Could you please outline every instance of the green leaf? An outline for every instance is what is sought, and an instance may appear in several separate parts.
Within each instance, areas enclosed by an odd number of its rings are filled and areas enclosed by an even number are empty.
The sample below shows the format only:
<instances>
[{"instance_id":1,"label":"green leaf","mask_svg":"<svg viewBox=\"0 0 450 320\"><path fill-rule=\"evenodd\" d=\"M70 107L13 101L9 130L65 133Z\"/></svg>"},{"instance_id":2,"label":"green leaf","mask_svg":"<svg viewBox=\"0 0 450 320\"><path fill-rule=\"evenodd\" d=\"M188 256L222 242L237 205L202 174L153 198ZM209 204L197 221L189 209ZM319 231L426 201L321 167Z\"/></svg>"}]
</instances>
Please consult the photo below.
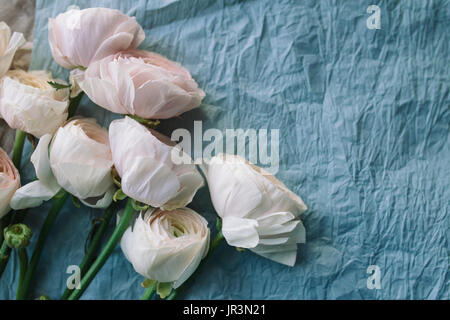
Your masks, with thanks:
<instances>
[{"instance_id":1,"label":"green leaf","mask_svg":"<svg viewBox=\"0 0 450 320\"><path fill-rule=\"evenodd\" d=\"M157 284L157 282L153 280L149 279L145 279L144 282L141 283L141 286L144 288L149 288Z\"/></svg>"},{"instance_id":2,"label":"green leaf","mask_svg":"<svg viewBox=\"0 0 450 320\"><path fill-rule=\"evenodd\" d=\"M134 210L139 211L146 211L149 207L149 205L142 203L133 199L132 204L132 205L134 209Z\"/></svg>"},{"instance_id":3,"label":"green leaf","mask_svg":"<svg viewBox=\"0 0 450 320\"><path fill-rule=\"evenodd\" d=\"M47 83L55 89L57 90L69 88L72 86L69 84L67 85L58 83L53 81L48 81L49 82Z\"/></svg>"},{"instance_id":4,"label":"green leaf","mask_svg":"<svg viewBox=\"0 0 450 320\"><path fill-rule=\"evenodd\" d=\"M171 292L172 291L173 283L172 282L166 283L157 282L157 294L163 299L168 296Z\"/></svg>"},{"instance_id":5,"label":"green leaf","mask_svg":"<svg viewBox=\"0 0 450 320\"><path fill-rule=\"evenodd\" d=\"M123 193L122 189L118 189L113 196L113 201L116 202L124 199L128 196L124 193Z\"/></svg>"}]
</instances>

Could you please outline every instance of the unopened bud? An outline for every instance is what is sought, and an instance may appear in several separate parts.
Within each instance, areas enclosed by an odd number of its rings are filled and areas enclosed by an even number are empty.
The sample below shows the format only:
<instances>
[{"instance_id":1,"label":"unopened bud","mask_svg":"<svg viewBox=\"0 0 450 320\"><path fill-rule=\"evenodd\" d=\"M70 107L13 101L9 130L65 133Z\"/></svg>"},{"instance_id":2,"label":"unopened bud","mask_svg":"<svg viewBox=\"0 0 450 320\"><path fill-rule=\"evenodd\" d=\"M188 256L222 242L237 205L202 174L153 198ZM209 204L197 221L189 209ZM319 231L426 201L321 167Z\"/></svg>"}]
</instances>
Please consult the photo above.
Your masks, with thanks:
<instances>
[{"instance_id":1,"label":"unopened bud","mask_svg":"<svg viewBox=\"0 0 450 320\"><path fill-rule=\"evenodd\" d=\"M24 224L16 224L8 226L4 230L4 238L7 244L11 248L26 248L30 242L31 236L32 236L32 232L30 228Z\"/></svg>"}]
</instances>

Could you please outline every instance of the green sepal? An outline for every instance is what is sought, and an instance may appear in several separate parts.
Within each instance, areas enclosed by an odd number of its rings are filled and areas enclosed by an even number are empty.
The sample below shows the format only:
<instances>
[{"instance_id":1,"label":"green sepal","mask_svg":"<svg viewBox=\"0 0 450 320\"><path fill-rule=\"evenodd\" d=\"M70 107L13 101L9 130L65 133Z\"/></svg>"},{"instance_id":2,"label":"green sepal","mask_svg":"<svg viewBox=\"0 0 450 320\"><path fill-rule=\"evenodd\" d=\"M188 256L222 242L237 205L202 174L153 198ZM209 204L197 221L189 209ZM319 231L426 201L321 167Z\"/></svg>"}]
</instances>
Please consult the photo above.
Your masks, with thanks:
<instances>
[{"instance_id":1,"label":"green sepal","mask_svg":"<svg viewBox=\"0 0 450 320\"><path fill-rule=\"evenodd\" d=\"M120 177L114 167L111 171L111 176L114 184L119 188L121 188L121 182Z\"/></svg>"},{"instance_id":2,"label":"green sepal","mask_svg":"<svg viewBox=\"0 0 450 320\"><path fill-rule=\"evenodd\" d=\"M239 252L244 252L245 250L245 248L237 247L236 246L236 250Z\"/></svg>"},{"instance_id":3,"label":"green sepal","mask_svg":"<svg viewBox=\"0 0 450 320\"><path fill-rule=\"evenodd\" d=\"M164 283L158 282L157 285L157 294L163 299L170 295L171 292L173 287L173 283L172 282Z\"/></svg>"},{"instance_id":4,"label":"green sepal","mask_svg":"<svg viewBox=\"0 0 450 320\"><path fill-rule=\"evenodd\" d=\"M157 282L153 280L149 279L145 279L141 284L142 287L145 288L149 288L157 284Z\"/></svg>"},{"instance_id":5,"label":"green sepal","mask_svg":"<svg viewBox=\"0 0 450 320\"><path fill-rule=\"evenodd\" d=\"M160 123L160 120L154 120L142 118L135 115L126 115L128 116L146 127L154 129L157 128Z\"/></svg>"},{"instance_id":6,"label":"green sepal","mask_svg":"<svg viewBox=\"0 0 450 320\"><path fill-rule=\"evenodd\" d=\"M117 190L113 196L113 201L116 202L124 199L128 196L124 193L123 192L121 188Z\"/></svg>"},{"instance_id":7,"label":"green sepal","mask_svg":"<svg viewBox=\"0 0 450 320\"><path fill-rule=\"evenodd\" d=\"M81 207L80 200L76 197L73 195L71 195L71 199L73 203L76 208L80 208Z\"/></svg>"},{"instance_id":8,"label":"green sepal","mask_svg":"<svg viewBox=\"0 0 450 320\"><path fill-rule=\"evenodd\" d=\"M47 83L55 89L58 90L69 88L71 87L71 84L65 85L66 84L62 84L52 81L47 81Z\"/></svg>"},{"instance_id":9,"label":"green sepal","mask_svg":"<svg viewBox=\"0 0 450 320\"><path fill-rule=\"evenodd\" d=\"M150 206L141 202L137 201L133 199L132 204L134 210L139 211L146 211Z\"/></svg>"}]
</instances>

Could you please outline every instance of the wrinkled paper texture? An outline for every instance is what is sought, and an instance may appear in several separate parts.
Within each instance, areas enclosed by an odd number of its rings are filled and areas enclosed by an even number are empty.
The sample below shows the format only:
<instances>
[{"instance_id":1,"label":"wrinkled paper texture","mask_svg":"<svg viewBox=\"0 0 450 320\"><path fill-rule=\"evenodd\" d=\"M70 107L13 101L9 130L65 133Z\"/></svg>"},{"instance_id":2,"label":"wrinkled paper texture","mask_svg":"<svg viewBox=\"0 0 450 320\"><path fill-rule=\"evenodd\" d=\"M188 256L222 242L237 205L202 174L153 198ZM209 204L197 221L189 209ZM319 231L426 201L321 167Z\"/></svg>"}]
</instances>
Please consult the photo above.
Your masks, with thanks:
<instances>
[{"instance_id":1,"label":"wrinkled paper texture","mask_svg":"<svg viewBox=\"0 0 450 320\"><path fill-rule=\"evenodd\" d=\"M74 4L84 8L90 6L113 6L130 15L135 15L148 36L140 48L154 51L180 63L189 70L206 94L201 107L164 123L159 128L167 135L180 126L193 131L193 120L203 120L203 128L255 128L280 129L280 168L276 176L303 199L308 208L303 219L307 233L306 244L299 245L297 263L291 268L270 261L248 251L241 253L231 247L221 246L184 298L197 299L449 299L449 162L450 152L449 137L449 5L447 1L376 1L381 10L381 29L367 29L366 22L370 15L365 11L374 1L271 1L156 1L150 0L114 2L106 1L41 0L37 2L37 12L32 69L50 69L55 76L68 78L68 73L52 61L47 38L47 20ZM34 295L46 294L57 299L65 289L67 267L82 261L84 241L90 229L92 218L101 216L101 211L83 207L77 210L69 200L55 224L37 270ZM111 257L85 293L82 299L137 299L144 293L140 285L142 280L117 247ZM14 298L18 272L13 276L12 267L18 267L18 260L13 258L0 284L0 298ZM191 207L204 216L214 227L215 217L206 187L196 195ZM106 125L119 115L113 115L83 98L79 114L97 118L100 124ZM39 229L50 204L32 210L27 219L34 231ZM372 265L380 267L381 289L367 289L367 268ZM32 165L24 164L23 183L33 179ZM29 157L31 151L28 143L25 155Z\"/></svg>"}]
</instances>

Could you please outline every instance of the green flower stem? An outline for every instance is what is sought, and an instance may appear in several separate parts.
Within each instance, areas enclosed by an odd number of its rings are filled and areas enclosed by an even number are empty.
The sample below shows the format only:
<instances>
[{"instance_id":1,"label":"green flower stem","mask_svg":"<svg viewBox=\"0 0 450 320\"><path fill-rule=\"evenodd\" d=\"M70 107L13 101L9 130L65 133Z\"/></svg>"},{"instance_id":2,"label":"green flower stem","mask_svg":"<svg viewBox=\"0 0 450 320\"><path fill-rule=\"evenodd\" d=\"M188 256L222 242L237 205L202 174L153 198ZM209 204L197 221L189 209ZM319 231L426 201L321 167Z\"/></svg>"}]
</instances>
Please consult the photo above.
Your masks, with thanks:
<instances>
[{"instance_id":1,"label":"green flower stem","mask_svg":"<svg viewBox=\"0 0 450 320\"><path fill-rule=\"evenodd\" d=\"M113 233L98 257L89 269L85 275L82 279L80 284L80 288L73 291L68 300L75 300L79 299L84 292L92 281L96 275L103 266L121 239L124 233L128 227L130 221L133 216L134 212L133 206L132 199L129 198L125 209L120 219L119 223L116 227Z\"/></svg>"},{"instance_id":2,"label":"green flower stem","mask_svg":"<svg viewBox=\"0 0 450 320\"><path fill-rule=\"evenodd\" d=\"M14 165L17 169L18 171L20 168L22 155L25 139L27 134L23 131L19 130L16 130L15 142L14 143L12 161Z\"/></svg>"},{"instance_id":3,"label":"green flower stem","mask_svg":"<svg viewBox=\"0 0 450 320\"><path fill-rule=\"evenodd\" d=\"M0 260L3 260L8 258L10 252L11 251L7 249L10 249L7 244L4 240L0 248Z\"/></svg>"},{"instance_id":4,"label":"green flower stem","mask_svg":"<svg viewBox=\"0 0 450 320\"><path fill-rule=\"evenodd\" d=\"M3 240L0 251L0 279L8 263L11 252L11 248L8 247L6 243L7 242Z\"/></svg>"},{"instance_id":5,"label":"green flower stem","mask_svg":"<svg viewBox=\"0 0 450 320\"><path fill-rule=\"evenodd\" d=\"M79 267L80 267L81 276L84 276L88 269L92 264L95 258L95 254L96 254L101 244L101 240L102 240L111 219L113 215L115 207L115 205L113 202L106 210L102 221L92 240L86 253ZM64 300L68 299L71 294L73 290L68 288L66 288L60 300Z\"/></svg>"},{"instance_id":6,"label":"green flower stem","mask_svg":"<svg viewBox=\"0 0 450 320\"><path fill-rule=\"evenodd\" d=\"M223 242L224 238L222 233L220 229L212 241L207 255L203 260L200 265L194 273L190 278L189 280L188 280L177 289L172 291L170 295L165 299L168 300L173 300L179 295L181 291L185 290L192 283L195 276L200 273L200 271L204 266L207 261L213 254L219 245Z\"/></svg>"},{"instance_id":7,"label":"green flower stem","mask_svg":"<svg viewBox=\"0 0 450 320\"><path fill-rule=\"evenodd\" d=\"M156 283L150 286L150 287L146 289L142 297L141 296L141 300L150 300L153 296L156 290Z\"/></svg>"},{"instance_id":8,"label":"green flower stem","mask_svg":"<svg viewBox=\"0 0 450 320\"><path fill-rule=\"evenodd\" d=\"M54 198L53 204L46 218L42 227L37 241L28 267L23 281L20 286L18 290L20 294L16 298L20 300L25 300L28 296L30 288L33 278L35 272L42 253L44 248L45 243L53 226L58 215L69 195L67 191L61 190Z\"/></svg>"},{"instance_id":9,"label":"green flower stem","mask_svg":"<svg viewBox=\"0 0 450 320\"><path fill-rule=\"evenodd\" d=\"M16 295L16 299L19 299L19 297L23 296L20 290L23 290L23 283L25 275L27 270L28 262L28 256L26 250L26 248L19 248L21 249L17 249L18 255L19 256L20 272L18 285L18 289Z\"/></svg>"}]
</instances>

